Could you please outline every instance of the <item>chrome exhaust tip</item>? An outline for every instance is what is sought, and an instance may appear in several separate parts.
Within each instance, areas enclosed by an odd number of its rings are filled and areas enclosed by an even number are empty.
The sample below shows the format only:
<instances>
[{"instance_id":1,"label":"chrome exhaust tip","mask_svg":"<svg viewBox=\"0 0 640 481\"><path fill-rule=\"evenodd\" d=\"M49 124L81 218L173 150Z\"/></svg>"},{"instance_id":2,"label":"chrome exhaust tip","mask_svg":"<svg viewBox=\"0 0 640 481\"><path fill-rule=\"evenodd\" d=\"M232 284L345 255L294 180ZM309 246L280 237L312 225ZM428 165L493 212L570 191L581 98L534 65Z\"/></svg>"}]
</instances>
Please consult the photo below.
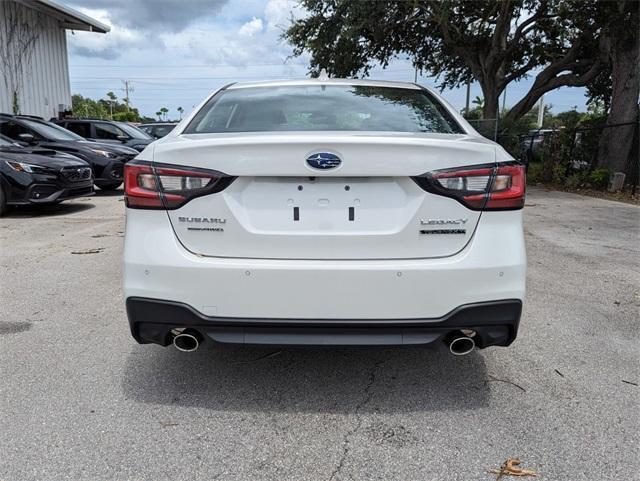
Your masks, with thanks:
<instances>
[{"instance_id":1,"label":"chrome exhaust tip","mask_svg":"<svg viewBox=\"0 0 640 481\"><path fill-rule=\"evenodd\" d=\"M449 349L452 354L458 356L462 356L466 355L470 353L474 350L475 346L475 342L472 337L460 336L452 339L449 344Z\"/></svg>"},{"instance_id":2,"label":"chrome exhaust tip","mask_svg":"<svg viewBox=\"0 0 640 481\"><path fill-rule=\"evenodd\" d=\"M200 342L199 336L195 333L183 332L176 335L173 339L173 344L178 351L187 352L191 352L195 351L199 348Z\"/></svg>"}]
</instances>

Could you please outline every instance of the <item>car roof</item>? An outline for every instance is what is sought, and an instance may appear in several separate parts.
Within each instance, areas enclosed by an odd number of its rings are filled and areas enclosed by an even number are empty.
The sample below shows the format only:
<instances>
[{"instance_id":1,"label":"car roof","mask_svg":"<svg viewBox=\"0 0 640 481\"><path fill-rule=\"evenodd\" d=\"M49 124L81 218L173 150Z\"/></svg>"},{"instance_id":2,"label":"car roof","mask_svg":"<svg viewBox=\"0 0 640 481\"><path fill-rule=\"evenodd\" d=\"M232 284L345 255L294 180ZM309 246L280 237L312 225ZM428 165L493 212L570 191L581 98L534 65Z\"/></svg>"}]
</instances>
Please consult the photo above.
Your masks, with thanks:
<instances>
[{"instance_id":1,"label":"car roof","mask_svg":"<svg viewBox=\"0 0 640 481\"><path fill-rule=\"evenodd\" d=\"M366 86L375 87L384 87L401 88L415 90L419 90L423 88L415 83L407 82L389 81L365 79L310 78L310 79L269 80L265 81L241 82L230 84L226 89L230 90L259 87L301 86L338 85Z\"/></svg>"},{"instance_id":2,"label":"car roof","mask_svg":"<svg viewBox=\"0 0 640 481\"><path fill-rule=\"evenodd\" d=\"M76 122L104 122L109 123L113 122L110 120L100 119L96 119L76 118L69 118L65 119L62 119L55 122L69 122L67 123Z\"/></svg>"}]
</instances>

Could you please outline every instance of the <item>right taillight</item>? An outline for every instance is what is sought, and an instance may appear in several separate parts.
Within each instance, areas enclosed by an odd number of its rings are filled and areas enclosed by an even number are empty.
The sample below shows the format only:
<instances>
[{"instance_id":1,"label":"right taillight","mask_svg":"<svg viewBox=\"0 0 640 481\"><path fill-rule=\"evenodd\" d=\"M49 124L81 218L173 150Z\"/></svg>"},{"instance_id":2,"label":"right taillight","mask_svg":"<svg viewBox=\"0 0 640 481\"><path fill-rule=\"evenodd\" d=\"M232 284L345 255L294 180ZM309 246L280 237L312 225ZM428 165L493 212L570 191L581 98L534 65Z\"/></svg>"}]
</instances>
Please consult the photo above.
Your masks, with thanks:
<instances>
[{"instance_id":1,"label":"right taillight","mask_svg":"<svg viewBox=\"0 0 640 481\"><path fill-rule=\"evenodd\" d=\"M235 178L216 171L196 168L133 161L125 164L125 202L127 207L145 209L177 209L194 198L219 192L228 186Z\"/></svg>"},{"instance_id":2,"label":"right taillight","mask_svg":"<svg viewBox=\"0 0 640 481\"><path fill-rule=\"evenodd\" d=\"M498 164L488 164L433 171L413 178L422 188L432 193L454 198L472 210L511 210L523 208L525 200L525 170L523 165L515 162Z\"/></svg>"}]
</instances>

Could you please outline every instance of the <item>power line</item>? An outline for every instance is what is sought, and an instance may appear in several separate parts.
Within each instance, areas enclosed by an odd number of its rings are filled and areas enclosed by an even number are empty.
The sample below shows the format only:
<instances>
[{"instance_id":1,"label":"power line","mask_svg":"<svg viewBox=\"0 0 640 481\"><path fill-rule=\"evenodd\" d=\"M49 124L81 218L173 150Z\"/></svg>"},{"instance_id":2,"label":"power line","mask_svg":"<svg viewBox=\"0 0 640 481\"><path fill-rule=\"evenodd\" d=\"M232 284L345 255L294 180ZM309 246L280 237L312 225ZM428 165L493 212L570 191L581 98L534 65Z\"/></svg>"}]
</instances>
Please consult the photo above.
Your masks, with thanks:
<instances>
[{"instance_id":1,"label":"power line","mask_svg":"<svg viewBox=\"0 0 640 481\"><path fill-rule=\"evenodd\" d=\"M137 90L140 92L144 92L161 91L159 92L168 91L187 91L202 90L211 91L212 87L208 86L198 87L194 87L188 88L176 87L158 88L145 88ZM98 87L89 87L77 86L74 88L85 90L95 90L100 91L109 90L104 88Z\"/></svg>"},{"instance_id":2,"label":"power line","mask_svg":"<svg viewBox=\"0 0 640 481\"><path fill-rule=\"evenodd\" d=\"M90 64L75 64L69 66L72 68L80 67L95 68L161 68L165 69L170 68L237 68L272 67L295 67L306 68L307 64L293 64L275 63L273 64L244 64L240 65L228 64L218 64L214 65L192 64L168 65L158 64L130 65Z\"/></svg>"}]
</instances>

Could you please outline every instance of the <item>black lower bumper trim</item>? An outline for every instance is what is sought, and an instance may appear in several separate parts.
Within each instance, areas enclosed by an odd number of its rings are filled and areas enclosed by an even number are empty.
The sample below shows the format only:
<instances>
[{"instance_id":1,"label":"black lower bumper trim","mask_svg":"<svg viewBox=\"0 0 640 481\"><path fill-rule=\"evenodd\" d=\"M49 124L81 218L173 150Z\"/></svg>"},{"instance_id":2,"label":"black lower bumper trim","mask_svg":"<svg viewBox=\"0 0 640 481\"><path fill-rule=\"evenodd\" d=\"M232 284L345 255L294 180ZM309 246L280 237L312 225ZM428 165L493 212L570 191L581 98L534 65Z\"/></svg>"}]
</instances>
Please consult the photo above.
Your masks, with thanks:
<instances>
[{"instance_id":1,"label":"black lower bumper trim","mask_svg":"<svg viewBox=\"0 0 640 481\"><path fill-rule=\"evenodd\" d=\"M508 346L513 342L517 335L522 306L522 301L515 299L477 303L460 306L441 318L391 320L387 319L270 319L213 317L203 315L187 304L146 298L131 297L126 300L127 313L133 337L140 343L153 343L165 346L172 342L171 329L183 328L194 329L215 342L237 344L300 345L406 345L427 344L437 341L453 331L468 329L476 331L475 343L480 349L495 345Z\"/></svg>"}]
</instances>

